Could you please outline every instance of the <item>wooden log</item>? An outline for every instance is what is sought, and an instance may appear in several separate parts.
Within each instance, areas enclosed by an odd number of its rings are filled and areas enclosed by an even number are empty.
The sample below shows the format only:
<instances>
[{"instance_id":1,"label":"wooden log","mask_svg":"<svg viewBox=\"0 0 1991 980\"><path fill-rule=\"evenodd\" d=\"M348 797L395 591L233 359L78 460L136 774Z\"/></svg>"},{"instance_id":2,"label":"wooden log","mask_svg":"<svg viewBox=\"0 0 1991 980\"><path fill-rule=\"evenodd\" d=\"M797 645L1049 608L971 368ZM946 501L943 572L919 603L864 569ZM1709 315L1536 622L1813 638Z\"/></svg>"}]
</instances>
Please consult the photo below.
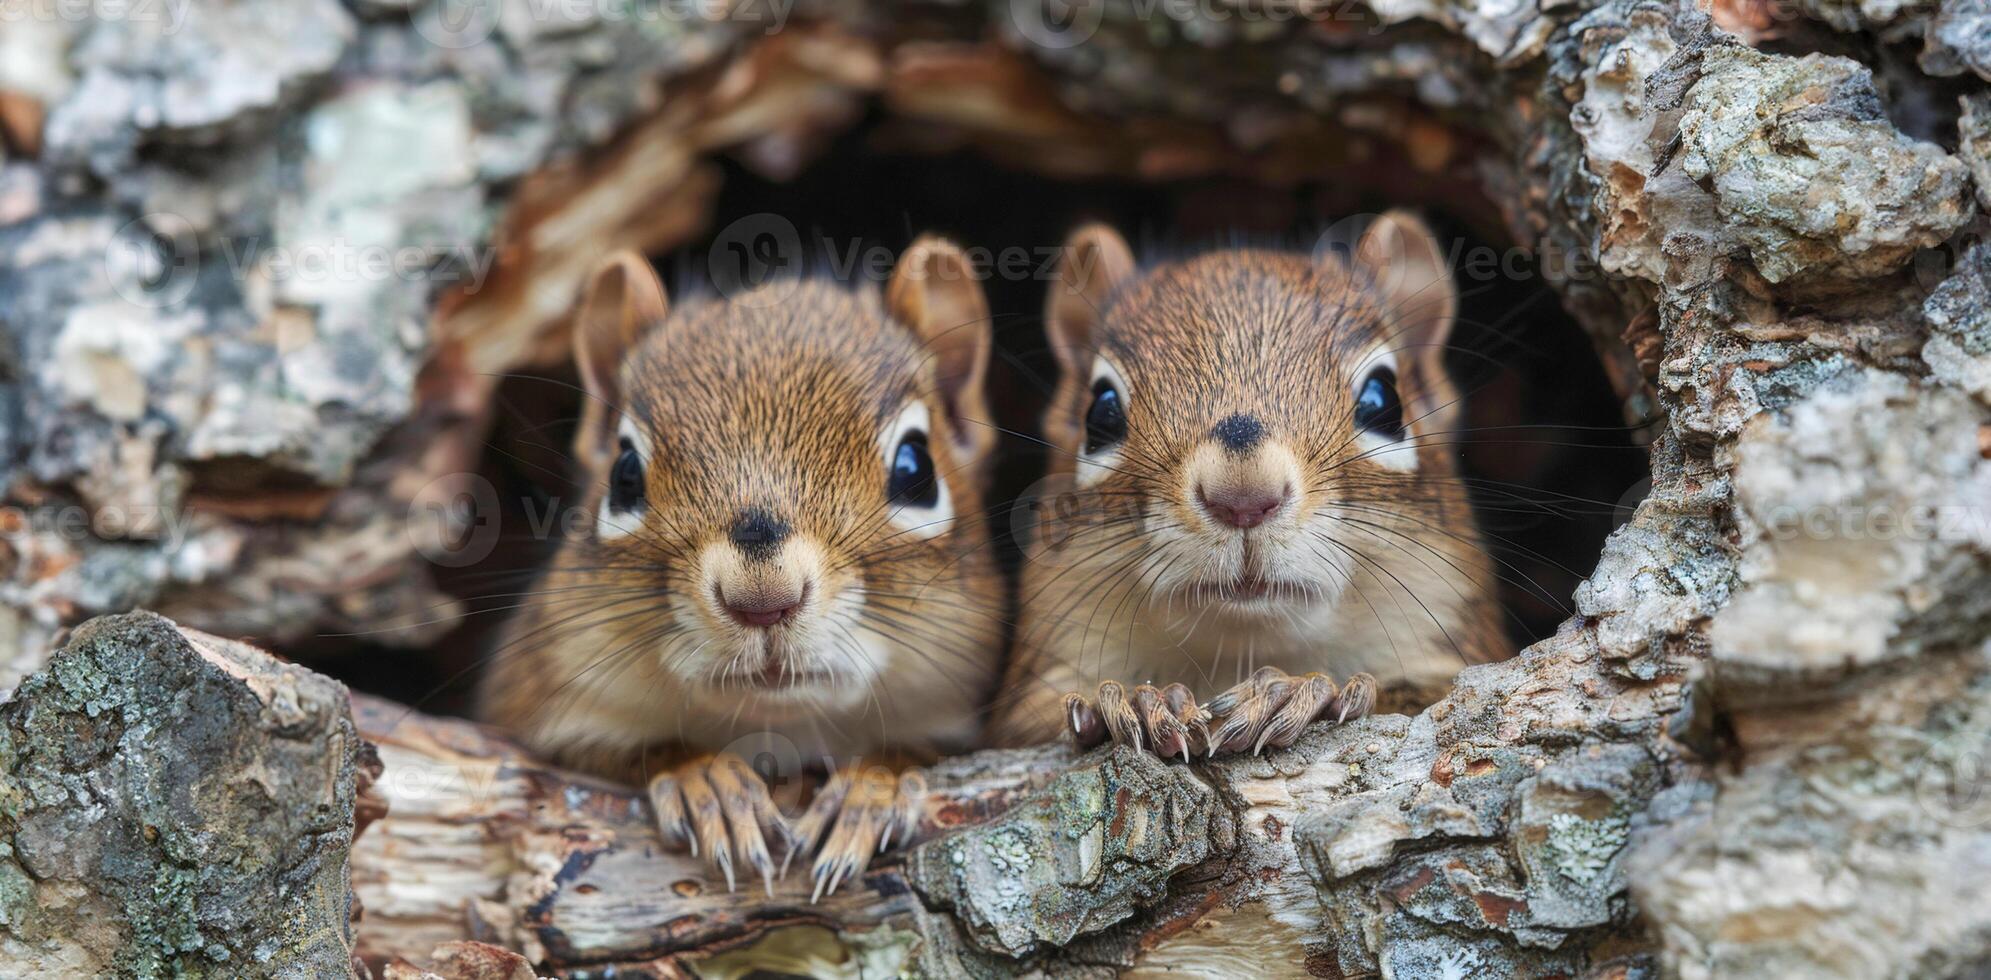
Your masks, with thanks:
<instances>
[{"instance_id":1,"label":"wooden log","mask_svg":"<svg viewBox=\"0 0 1991 980\"><path fill-rule=\"evenodd\" d=\"M904 860L883 860L856 885L813 905L803 874L777 881L774 901L754 887L730 893L702 861L661 846L646 799L638 790L538 763L514 743L474 723L423 715L379 698L355 697L355 719L380 753L386 772L370 789L387 813L363 836L354 863L354 883L366 913L362 957L378 963L397 956L416 960L441 943L472 938L496 939L550 969L609 963L669 976L683 963L752 942L771 930L791 927L844 934L910 920L916 910ZM919 839L1002 812L1031 789L1049 782L1071 759L1067 748L984 754L937 767Z\"/></svg>"},{"instance_id":2,"label":"wooden log","mask_svg":"<svg viewBox=\"0 0 1991 980\"><path fill-rule=\"evenodd\" d=\"M1592 336L1634 422L1658 420L1650 494L1607 545L1562 632L1512 663L1473 669L1431 710L1313 732L1290 752L1189 768L1117 753L976 756L942 767L962 817L824 904L715 893L699 865L658 849L634 793L548 769L469 725L399 716L375 729L389 758L382 785L351 809L365 756L331 749L342 712L309 710L220 666L231 659L337 701L322 679L159 627L79 634L74 654L0 713L0 967L51 976L192 966L242 976L343 973L344 908L296 917L298 895L336 896L348 825L372 819L353 869L370 906L360 937L383 970L451 976L437 943L476 936L532 953L539 971L564 976L788 973L1309 973L1328 976L1964 976L1991 956L1982 760L1991 739L1991 545L1981 522L1991 413L1991 254L1972 215L1991 204L1991 127L1971 0L1884 11L1662 0L1503 5L1381 0L1265 26L1218 7L1178 22L1114 0L1081 39L1025 29L1069 3L894 4L817 4L780 36L752 41L730 20L660 40L633 22L510 23L491 43L445 55L421 40L440 6L301 0L282 9L289 32L249 30L274 1L200 5L165 35L137 19L14 23L0 35L0 280L10 461L0 522L0 688L36 667L58 627L150 602L218 631L277 638L379 626L432 603L406 505L437 475L466 470L495 370L562 357L560 319L591 245L665 247L703 224L711 153L736 152L778 175L873 91L905 146L972 146L1021 168L1126 180L1237 173L1275 184L1322 173L1372 199L1492 210ZM434 279L250 288L220 260L251 241L317 247L337 214L383 233L372 245L495 249L496 276L478 290L438 290ZM308 852L244 855L243 820L302 814L307 823L253 823L268 841L316 827ZM257 812L199 795L231 787L271 805ZM1935 529L1874 523L1937 516Z\"/></svg>"},{"instance_id":3,"label":"wooden log","mask_svg":"<svg viewBox=\"0 0 1991 980\"><path fill-rule=\"evenodd\" d=\"M547 766L480 726L358 697L357 724L378 747L385 771L370 791L386 809L355 847L353 881L364 908L359 951L371 963L418 957L443 942L477 938L519 951L548 976L733 976L755 969L811 975L1010 975L1092 968L1219 975L1360 975L1392 963L1401 976L1461 955L1520 976L1574 975L1624 964L1624 814L1638 812L1657 786L1654 756L1643 746L1678 693L1678 681L1630 682L1601 670L1590 637L1572 630L1535 657L1470 670L1450 698L1416 718L1392 714L1312 729L1290 750L1187 765L1117 748L1078 754L1068 745L979 753L938 764L916 846L878 859L861 878L816 904L801 873L776 883L772 898L749 886L730 893L702 861L661 846L640 792ZM1608 716L1615 738L1578 745L1569 734Z\"/></svg>"}]
</instances>

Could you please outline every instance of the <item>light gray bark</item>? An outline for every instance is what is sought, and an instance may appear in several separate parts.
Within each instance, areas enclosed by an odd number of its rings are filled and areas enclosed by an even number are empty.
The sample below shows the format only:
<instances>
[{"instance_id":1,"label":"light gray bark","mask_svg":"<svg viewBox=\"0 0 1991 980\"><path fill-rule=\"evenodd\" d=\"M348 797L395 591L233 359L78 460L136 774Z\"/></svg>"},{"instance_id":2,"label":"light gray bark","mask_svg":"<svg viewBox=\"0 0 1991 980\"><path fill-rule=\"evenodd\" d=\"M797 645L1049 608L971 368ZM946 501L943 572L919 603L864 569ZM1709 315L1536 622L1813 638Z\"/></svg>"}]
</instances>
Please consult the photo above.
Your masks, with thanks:
<instances>
[{"instance_id":1,"label":"light gray bark","mask_svg":"<svg viewBox=\"0 0 1991 980\"><path fill-rule=\"evenodd\" d=\"M0 37L0 323L7 328L6 495L24 514L123 515L92 533L14 526L7 537L12 682L40 664L58 626L148 602L190 624L272 638L434 619L416 535L431 488L473 453L493 372L561 356L558 314L593 254L626 244L662 249L696 232L714 184L705 154L732 151L775 173L792 169L866 97L930 146L967 142L1008 163L1058 175L1141 179L1228 172L1276 182L1328 171L1409 201L1446 201L1537 251L1553 286L1592 336L1632 420L1658 420L1650 491L1575 597L1576 617L1514 661L1467 670L1453 695L1423 713L1312 733L1295 751L1191 771L1093 755L1002 820L925 845L825 911L775 915L730 936L762 951L851 952L968 973L1224 967L1256 955L1320 975L1944 976L1991 958L1982 772L1991 742L1991 247L1978 245L1991 165L1983 4L1682 4L1657 0L1499 5L1377 0L1332 23L1161 15L1112 0L1082 37L1046 33L1035 3L802 8L785 30L536 21L515 3L487 41L455 49L422 41L433 6L207 4L163 41L138 24L32 23ZM645 913L643 938L609 929L616 910L747 907L660 893L629 798L591 788L623 809L586 815L578 838L529 831L538 815L467 823L406 797L361 842L357 875L411 961L445 937L499 938L560 969L609 961L682 971L727 943ZM252 239L302 250L342 236L368 245L506 245L482 289L365 276L328 288L217 262ZM379 854L397 829L449 838L518 875L470 880L471 907L420 906L467 880L422 872L425 851ZM514 781L544 770L523 759L495 765L495 800L565 800ZM444 752L381 734L392 780ZM183 229L202 262L142 246ZM459 732L464 759L502 758L506 749ZM915 43L893 34L916 13L938 25ZM25 688L5 738L35 717Z\"/></svg>"}]
</instances>

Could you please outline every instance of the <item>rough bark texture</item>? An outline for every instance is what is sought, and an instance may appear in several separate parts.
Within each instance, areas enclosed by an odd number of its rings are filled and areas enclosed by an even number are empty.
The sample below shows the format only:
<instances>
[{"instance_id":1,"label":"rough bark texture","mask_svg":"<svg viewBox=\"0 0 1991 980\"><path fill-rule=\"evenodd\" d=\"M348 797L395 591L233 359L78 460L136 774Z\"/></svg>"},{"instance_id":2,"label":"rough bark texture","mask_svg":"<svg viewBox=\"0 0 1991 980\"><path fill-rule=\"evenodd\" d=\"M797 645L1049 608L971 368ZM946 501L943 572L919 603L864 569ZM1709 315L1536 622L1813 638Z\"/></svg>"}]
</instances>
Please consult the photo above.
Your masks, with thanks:
<instances>
[{"instance_id":1,"label":"rough bark texture","mask_svg":"<svg viewBox=\"0 0 1991 980\"><path fill-rule=\"evenodd\" d=\"M1257 956L1325 976L1946 976L1991 958L1991 833L1980 782L1991 730L1991 254L1972 219L1991 202L1991 32L1982 0L1903 4L1610 1L1530 5L1381 0L1315 17L1260 22L1113 0L1058 18L1029 0L973 6L802 7L785 29L538 18L518 2L480 44L426 44L439 4L208 4L163 38L138 23L28 23L0 34L0 324L7 328L7 602L16 639L8 683L37 666L57 625L146 601L194 625L279 639L430 605L410 510L473 451L493 372L558 354L560 315L588 258L620 244L663 248L699 227L713 179L699 154L728 149L777 174L806 164L812 141L874 92L910 146L974 145L1021 168L1137 179L1226 171L1277 182L1323 172L1487 216L1528 247L1595 342L1633 420L1657 420L1650 494L1608 544L1563 630L1511 662L1468 669L1452 696L1423 713L1314 733L1291 753L1192 770L1092 755L1000 820L930 842L821 910L714 897L691 868L653 876L640 813L611 789L550 793L564 778L446 723L420 744L384 730L388 779L432 763L488 774L488 792L403 796L361 849L362 890L411 960L447 937L511 942L549 971L580 973L607 962L726 973L748 949L847 969L872 962L971 974L1232 968ZM325 283L220 261L248 243L499 246L488 282L359 275ZM13 940L115 948L22 918L10 902ZM79 532L32 521L67 503L122 521ZM7 718L17 746L46 695L25 690ZM959 781L1024 761L962 760ZM57 689L80 656L28 686ZM442 897L476 893L462 919Z\"/></svg>"},{"instance_id":2,"label":"rough bark texture","mask_svg":"<svg viewBox=\"0 0 1991 980\"><path fill-rule=\"evenodd\" d=\"M0 708L0 950L0 972L16 977L266 976L314 980L352 972L355 915L347 868L358 788L377 768L354 728L343 686L239 643L181 630L155 615L134 614L95 620L78 630L63 654Z\"/></svg>"},{"instance_id":3,"label":"rough bark texture","mask_svg":"<svg viewBox=\"0 0 1991 980\"><path fill-rule=\"evenodd\" d=\"M473 470L502 372L566 359L556 327L587 268L614 248L666 249L700 228L716 177L702 153L725 146L779 167L816 128L848 122L851 90L876 82L876 56L866 44L831 45L823 25L797 25L744 52L731 43L748 28L728 23L549 23L520 8L454 35L435 21L444 11L362 7L385 20L359 18L335 1L267 2L187 5L186 19L10 20L0 38L0 91L45 113L33 159L0 161L0 322L6 325L6 398L1 412L9 567L0 595L12 648L0 680L7 689L45 656L53 629L94 614L150 605L186 624L278 642L332 630L417 646L447 626L449 600L430 586L429 558L448 561L463 473Z\"/></svg>"}]
</instances>

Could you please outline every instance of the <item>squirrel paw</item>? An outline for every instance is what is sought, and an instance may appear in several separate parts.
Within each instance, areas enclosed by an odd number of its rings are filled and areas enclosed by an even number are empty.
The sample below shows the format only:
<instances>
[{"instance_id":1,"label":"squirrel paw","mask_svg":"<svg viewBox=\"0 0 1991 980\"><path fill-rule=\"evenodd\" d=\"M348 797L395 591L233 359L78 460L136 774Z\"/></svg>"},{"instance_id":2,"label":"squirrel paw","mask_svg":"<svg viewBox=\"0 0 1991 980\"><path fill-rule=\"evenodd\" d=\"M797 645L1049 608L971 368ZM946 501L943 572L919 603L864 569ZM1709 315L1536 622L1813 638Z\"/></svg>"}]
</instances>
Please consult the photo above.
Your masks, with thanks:
<instances>
[{"instance_id":1,"label":"squirrel paw","mask_svg":"<svg viewBox=\"0 0 1991 980\"><path fill-rule=\"evenodd\" d=\"M1261 667L1248 679L1210 701L1208 709L1222 719L1209 736L1209 755L1248 750L1257 755L1267 746L1285 747L1293 743L1310 722L1329 717L1339 723L1366 715L1374 706L1378 682L1368 673L1357 673L1339 688L1331 677L1318 671L1294 677L1274 667Z\"/></svg>"},{"instance_id":2,"label":"squirrel paw","mask_svg":"<svg viewBox=\"0 0 1991 980\"><path fill-rule=\"evenodd\" d=\"M863 870L875 854L890 848L893 840L908 841L917 828L927 790L924 771L914 767L895 774L889 767L851 765L835 772L793 826L791 845L780 871L785 875L788 863L798 853L814 852L812 904L825 895L832 894L841 883Z\"/></svg>"},{"instance_id":3,"label":"squirrel paw","mask_svg":"<svg viewBox=\"0 0 1991 980\"><path fill-rule=\"evenodd\" d=\"M1148 684L1136 685L1130 694L1120 682L1106 681L1099 685L1093 701L1078 693L1065 695L1065 716L1069 730L1082 748L1090 748L1108 740L1164 757L1179 756L1186 762L1208 742L1210 712L1197 704L1188 688L1176 682L1160 689Z\"/></svg>"},{"instance_id":4,"label":"squirrel paw","mask_svg":"<svg viewBox=\"0 0 1991 980\"><path fill-rule=\"evenodd\" d=\"M760 775L738 756L723 753L701 757L651 779L648 789L660 831L667 845L687 847L694 856L703 855L710 865L724 875L729 893L736 888L736 864L743 864L759 872L770 898L775 871L768 845L770 837L788 843L792 838Z\"/></svg>"}]
</instances>

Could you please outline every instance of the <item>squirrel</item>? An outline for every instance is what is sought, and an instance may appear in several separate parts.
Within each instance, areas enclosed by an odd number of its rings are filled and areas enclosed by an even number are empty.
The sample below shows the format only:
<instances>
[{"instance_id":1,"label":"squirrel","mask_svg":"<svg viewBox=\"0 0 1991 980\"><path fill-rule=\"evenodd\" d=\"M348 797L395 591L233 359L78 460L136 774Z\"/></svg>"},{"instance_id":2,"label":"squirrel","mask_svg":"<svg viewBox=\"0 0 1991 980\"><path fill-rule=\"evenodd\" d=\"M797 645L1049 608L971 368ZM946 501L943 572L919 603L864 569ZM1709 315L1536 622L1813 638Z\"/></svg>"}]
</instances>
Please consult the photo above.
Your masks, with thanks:
<instances>
[{"instance_id":1,"label":"squirrel","mask_svg":"<svg viewBox=\"0 0 1991 980\"><path fill-rule=\"evenodd\" d=\"M814 854L815 894L827 893L917 826L925 783L916 762L973 746L1001 661L1006 594L982 517L985 476L995 439L983 388L992 348L987 302L963 252L949 242L924 236L902 254L883 293L797 278L671 311L653 268L633 252L613 255L594 272L575 320L575 359L586 397L572 448L586 527L564 540L511 624L480 689L481 715L553 760L601 775L646 783L665 842L701 853L732 889L737 864L758 871L769 894L795 854ZM759 774L727 746L770 733L794 744L802 760L864 758L835 765L798 819L787 819ZM786 846L778 870L770 844Z\"/></svg>"},{"instance_id":2,"label":"squirrel","mask_svg":"<svg viewBox=\"0 0 1991 980\"><path fill-rule=\"evenodd\" d=\"M1421 221L1393 211L1373 222L1348 257L1233 248L1140 271L1123 239L1105 225L1075 230L1064 248L1045 311L1046 333L1062 374L1043 421L1059 518L1041 523L1025 554L1015 643L988 735L998 745L1031 744L1068 731L1087 747L1109 739L1167 757L1284 747L1317 717L1345 720L1371 711L1379 694L1376 675L1423 692L1449 682L1459 666L1510 655L1493 588L1493 571L1455 462L1460 396L1442 364L1457 300L1438 245ZM1238 679L1205 704L1197 699L1228 679ZM1338 685L1328 670L1353 674Z\"/></svg>"}]
</instances>

